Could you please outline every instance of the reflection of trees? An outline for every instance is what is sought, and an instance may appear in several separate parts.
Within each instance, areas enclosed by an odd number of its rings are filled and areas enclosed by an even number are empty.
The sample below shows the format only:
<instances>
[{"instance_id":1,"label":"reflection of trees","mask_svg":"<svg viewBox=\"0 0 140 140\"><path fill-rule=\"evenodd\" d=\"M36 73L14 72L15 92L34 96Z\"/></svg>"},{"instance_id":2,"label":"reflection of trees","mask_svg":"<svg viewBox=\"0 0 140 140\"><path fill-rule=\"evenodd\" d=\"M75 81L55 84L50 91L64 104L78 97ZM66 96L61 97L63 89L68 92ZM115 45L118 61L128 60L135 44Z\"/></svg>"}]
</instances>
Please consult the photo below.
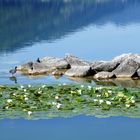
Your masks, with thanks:
<instances>
[{"instance_id":1,"label":"reflection of trees","mask_svg":"<svg viewBox=\"0 0 140 140\"><path fill-rule=\"evenodd\" d=\"M129 16L129 9L135 6L138 11L140 8L140 2L137 0L129 0L125 1L119 0L114 2L113 0L105 0L101 1L89 0L73 0L66 2L62 0L56 0L45 2L40 2L40 0L33 1L31 0L25 2L25 0L11 0L13 1L5 0L0 0L0 28L1 26L0 33L0 51L13 51L21 47L25 44L31 43L36 41L45 40L51 41L52 40L58 39L63 36L78 29L86 26L93 23L94 24L100 25L108 22L112 22L118 24L126 24L140 20L139 16L133 15L133 17ZM125 17L129 17L129 19L123 17L123 11L126 10ZM139 14L139 10L137 13Z\"/></svg>"}]
</instances>

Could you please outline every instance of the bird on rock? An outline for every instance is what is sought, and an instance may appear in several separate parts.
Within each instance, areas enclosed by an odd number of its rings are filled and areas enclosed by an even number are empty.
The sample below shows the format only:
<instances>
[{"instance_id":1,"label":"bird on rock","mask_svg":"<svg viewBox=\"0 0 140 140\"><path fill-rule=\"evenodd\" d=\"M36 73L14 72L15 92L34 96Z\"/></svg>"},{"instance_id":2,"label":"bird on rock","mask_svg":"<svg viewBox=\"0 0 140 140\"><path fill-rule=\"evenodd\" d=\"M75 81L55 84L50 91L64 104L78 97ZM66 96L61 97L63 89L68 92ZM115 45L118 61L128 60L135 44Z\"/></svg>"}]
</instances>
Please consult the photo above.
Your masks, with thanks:
<instances>
[{"instance_id":1,"label":"bird on rock","mask_svg":"<svg viewBox=\"0 0 140 140\"><path fill-rule=\"evenodd\" d=\"M37 58L36 62L41 63L40 58Z\"/></svg>"}]
</instances>

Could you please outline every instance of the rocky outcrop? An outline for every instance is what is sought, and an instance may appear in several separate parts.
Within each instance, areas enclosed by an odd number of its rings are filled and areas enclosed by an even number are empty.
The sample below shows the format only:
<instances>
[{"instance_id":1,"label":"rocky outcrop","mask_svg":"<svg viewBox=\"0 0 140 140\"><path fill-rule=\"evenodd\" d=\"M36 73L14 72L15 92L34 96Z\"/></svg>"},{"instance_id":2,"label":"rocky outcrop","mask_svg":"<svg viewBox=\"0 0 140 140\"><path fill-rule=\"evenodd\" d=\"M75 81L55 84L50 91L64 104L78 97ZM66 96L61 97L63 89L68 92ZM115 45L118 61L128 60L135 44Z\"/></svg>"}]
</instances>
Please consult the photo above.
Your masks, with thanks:
<instances>
[{"instance_id":1,"label":"rocky outcrop","mask_svg":"<svg viewBox=\"0 0 140 140\"><path fill-rule=\"evenodd\" d=\"M71 77L81 77L90 76L95 74L95 71L90 68L92 67L88 66L73 66L72 68L66 71L65 75Z\"/></svg>"},{"instance_id":2,"label":"rocky outcrop","mask_svg":"<svg viewBox=\"0 0 140 140\"><path fill-rule=\"evenodd\" d=\"M75 56L69 54L64 57L65 58L49 57L45 57L34 62L29 62L20 66L17 67L17 70L30 75L48 74L55 75L53 76L58 75L60 76L64 74L65 75L71 77L82 77L91 76L95 78L96 79L109 79L117 77L118 78L126 78L135 77L140 78L140 54L124 54L116 57L111 61L98 61L90 62L92 63L83 60Z\"/></svg>"},{"instance_id":3,"label":"rocky outcrop","mask_svg":"<svg viewBox=\"0 0 140 140\"><path fill-rule=\"evenodd\" d=\"M100 72L96 74L95 74L94 78L97 79L106 79L115 78L116 77L114 73L110 72L102 71L104 72Z\"/></svg>"}]
</instances>

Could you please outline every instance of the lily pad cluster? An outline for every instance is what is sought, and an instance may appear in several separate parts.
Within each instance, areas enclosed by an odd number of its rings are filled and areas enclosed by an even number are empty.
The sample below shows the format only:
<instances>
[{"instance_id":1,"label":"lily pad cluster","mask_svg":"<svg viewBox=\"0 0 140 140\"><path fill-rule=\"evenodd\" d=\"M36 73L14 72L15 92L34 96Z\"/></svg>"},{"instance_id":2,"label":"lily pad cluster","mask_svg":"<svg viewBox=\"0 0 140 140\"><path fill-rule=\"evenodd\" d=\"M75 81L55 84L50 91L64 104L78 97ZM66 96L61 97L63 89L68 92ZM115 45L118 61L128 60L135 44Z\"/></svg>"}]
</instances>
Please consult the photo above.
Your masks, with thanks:
<instances>
[{"instance_id":1,"label":"lily pad cluster","mask_svg":"<svg viewBox=\"0 0 140 140\"><path fill-rule=\"evenodd\" d=\"M64 84L60 85L43 85L35 86L31 85L17 86L0 86L0 116L6 113L14 114L14 112L20 112L20 113L28 116L32 116L39 113L44 112L45 112L52 115L55 114L55 117L61 115L59 114L64 114L61 116L70 116L67 114L86 114L84 115L92 114L92 112L99 110L104 111L104 113L108 111L111 111L115 109L122 111L128 112L130 110L138 110L140 101L140 89L130 89L115 87L96 87L92 86L76 85L67 85Z\"/></svg>"}]
</instances>

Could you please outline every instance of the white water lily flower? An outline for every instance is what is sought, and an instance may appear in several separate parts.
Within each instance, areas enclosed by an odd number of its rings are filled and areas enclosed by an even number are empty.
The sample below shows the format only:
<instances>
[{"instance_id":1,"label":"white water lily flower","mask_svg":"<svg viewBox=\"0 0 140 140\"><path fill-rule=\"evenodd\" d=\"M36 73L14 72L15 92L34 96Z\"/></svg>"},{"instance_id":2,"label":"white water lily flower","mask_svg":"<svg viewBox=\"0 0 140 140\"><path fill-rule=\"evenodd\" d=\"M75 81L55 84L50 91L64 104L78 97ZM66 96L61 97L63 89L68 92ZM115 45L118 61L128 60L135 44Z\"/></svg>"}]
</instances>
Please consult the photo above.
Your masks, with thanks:
<instances>
[{"instance_id":1,"label":"white water lily flower","mask_svg":"<svg viewBox=\"0 0 140 140\"><path fill-rule=\"evenodd\" d=\"M31 116L32 115L32 111L28 111L28 115Z\"/></svg>"},{"instance_id":2,"label":"white water lily flower","mask_svg":"<svg viewBox=\"0 0 140 140\"><path fill-rule=\"evenodd\" d=\"M136 98L133 96L132 95L131 100L134 100Z\"/></svg>"},{"instance_id":3,"label":"white water lily flower","mask_svg":"<svg viewBox=\"0 0 140 140\"><path fill-rule=\"evenodd\" d=\"M128 108L130 107L130 104L128 104L124 105Z\"/></svg>"},{"instance_id":4,"label":"white water lily flower","mask_svg":"<svg viewBox=\"0 0 140 140\"><path fill-rule=\"evenodd\" d=\"M87 88L91 90L92 87L91 86L87 86L89 87Z\"/></svg>"},{"instance_id":5,"label":"white water lily flower","mask_svg":"<svg viewBox=\"0 0 140 140\"><path fill-rule=\"evenodd\" d=\"M9 106L6 106L5 109L9 109Z\"/></svg>"},{"instance_id":6,"label":"white water lily flower","mask_svg":"<svg viewBox=\"0 0 140 140\"><path fill-rule=\"evenodd\" d=\"M30 88L31 86L29 83L28 87Z\"/></svg>"},{"instance_id":7,"label":"white water lily flower","mask_svg":"<svg viewBox=\"0 0 140 140\"><path fill-rule=\"evenodd\" d=\"M99 100L97 99L93 99L94 102L97 102Z\"/></svg>"},{"instance_id":8,"label":"white water lily flower","mask_svg":"<svg viewBox=\"0 0 140 140\"><path fill-rule=\"evenodd\" d=\"M82 90L77 90L77 92L81 95L82 94Z\"/></svg>"},{"instance_id":9,"label":"white water lily flower","mask_svg":"<svg viewBox=\"0 0 140 140\"><path fill-rule=\"evenodd\" d=\"M101 97L101 95L97 94L96 97Z\"/></svg>"},{"instance_id":10,"label":"white water lily flower","mask_svg":"<svg viewBox=\"0 0 140 140\"><path fill-rule=\"evenodd\" d=\"M20 88L23 89L25 87L21 85Z\"/></svg>"},{"instance_id":11,"label":"white water lily flower","mask_svg":"<svg viewBox=\"0 0 140 140\"><path fill-rule=\"evenodd\" d=\"M96 87L96 90L100 90L104 87Z\"/></svg>"},{"instance_id":12,"label":"white water lily flower","mask_svg":"<svg viewBox=\"0 0 140 140\"><path fill-rule=\"evenodd\" d=\"M102 104L104 101L103 100L99 100L99 104Z\"/></svg>"},{"instance_id":13,"label":"white water lily flower","mask_svg":"<svg viewBox=\"0 0 140 140\"><path fill-rule=\"evenodd\" d=\"M47 85L42 85L42 88L45 88L46 86Z\"/></svg>"},{"instance_id":14,"label":"white water lily flower","mask_svg":"<svg viewBox=\"0 0 140 140\"><path fill-rule=\"evenodd\" d=\"M75 91L71 91L71 93L75 93Z\"/></svg>"},{"instance_id":15,"label":"white water lily flower","mask_svg":"<svg viewBox=\"0 0 140 140\"><path fill-rule=\"evenodd\" d=\"M7 102L10 103L12 102L12 99L8 99Z\"/></svg>"},{"instance_id":16,"label":"white water lily flower","mask_svg":"<svg viewBox=\"0 0 140 140\"><path fill-rule=\"evenodd\" d=\"M24 89L24 93L25 92L28 90Z\"/></svg>"},{"instance_id":17,"label":"white water lily flower","mask_svg":"<svg viewBox=\"0 0 140 140\"><path fill-rule=\"evenodd\" d=\"M59 103L58 103L56 107L58 108L56 109L58 109L63 105Z\"/></svg>"},{"instance_id":18,"label":"white water lily flower","mask_svg":"<svg viewBox=\"0 0 140 140\"><path fill-rule=\"evenodd\" d=\"M57 103L56 102L52 102L52 105L56 105Z\"/></svg>"},{"instance_id":19,"label":"white water lily flower","mask_svg":"<svg viewBox=\"0 0 140 140\"><path fill-rule=\"evenodd\" d=\"M108 90L108 93L112 93L112 91L110 90Z\"/></svg>"},{"instance_id":20,"label":"white water lily flower","mask_svg":"<svg viewBox=\"0 0 140 140\"><path fill-rule=\"evenodd\" d=\"M38 94L41 94L42 92L43 91L38 91Z\"/></svg>"},{"instance_id":21,"label":"white water lily flower","mask_svg":"<svg viewBox=\"0 0 140 140\"><path fill-rule=\"evenodd\" d=\"M131 100L131 103L135 103L135 100Z\"/></svg>"},{"instance_id":22,"label":"white water lily flower","mask_svg":"<svg viewBox=\"0 0 140 140\"><path fill-rule=\"evenodd\" d=\"M107 106L108 105L111 105L111 102L110 101L106 101Z\"/></svg>"},{"instance_id":23,"label":"white water lily flower","mask_svg":"<svg viewBox=\"0 0 140 140\"><path fill-rule=\"evenodd\" d=\"M55 96L55 99L58 100L60 98L57 96Z\"/></svg>"},{"instance_id":24,"label":"white water lily flower","mask_svg":"<svg viewBox=\"0 0 140 140\"><path fill-rule=\"evenodd\" d=\"M30 99L26 97L24 100L26 101Z\"/></svg>"},{"instance_id":25,"label":"white water lily flower","mask_svg":"<svg viewBox=\"0 0 140 140\"><path fill-rule=\"evenodd\" d=\"M85 85L81 85L81 88L85 87L83 86Z\"/></svg>"}]
</instances>

